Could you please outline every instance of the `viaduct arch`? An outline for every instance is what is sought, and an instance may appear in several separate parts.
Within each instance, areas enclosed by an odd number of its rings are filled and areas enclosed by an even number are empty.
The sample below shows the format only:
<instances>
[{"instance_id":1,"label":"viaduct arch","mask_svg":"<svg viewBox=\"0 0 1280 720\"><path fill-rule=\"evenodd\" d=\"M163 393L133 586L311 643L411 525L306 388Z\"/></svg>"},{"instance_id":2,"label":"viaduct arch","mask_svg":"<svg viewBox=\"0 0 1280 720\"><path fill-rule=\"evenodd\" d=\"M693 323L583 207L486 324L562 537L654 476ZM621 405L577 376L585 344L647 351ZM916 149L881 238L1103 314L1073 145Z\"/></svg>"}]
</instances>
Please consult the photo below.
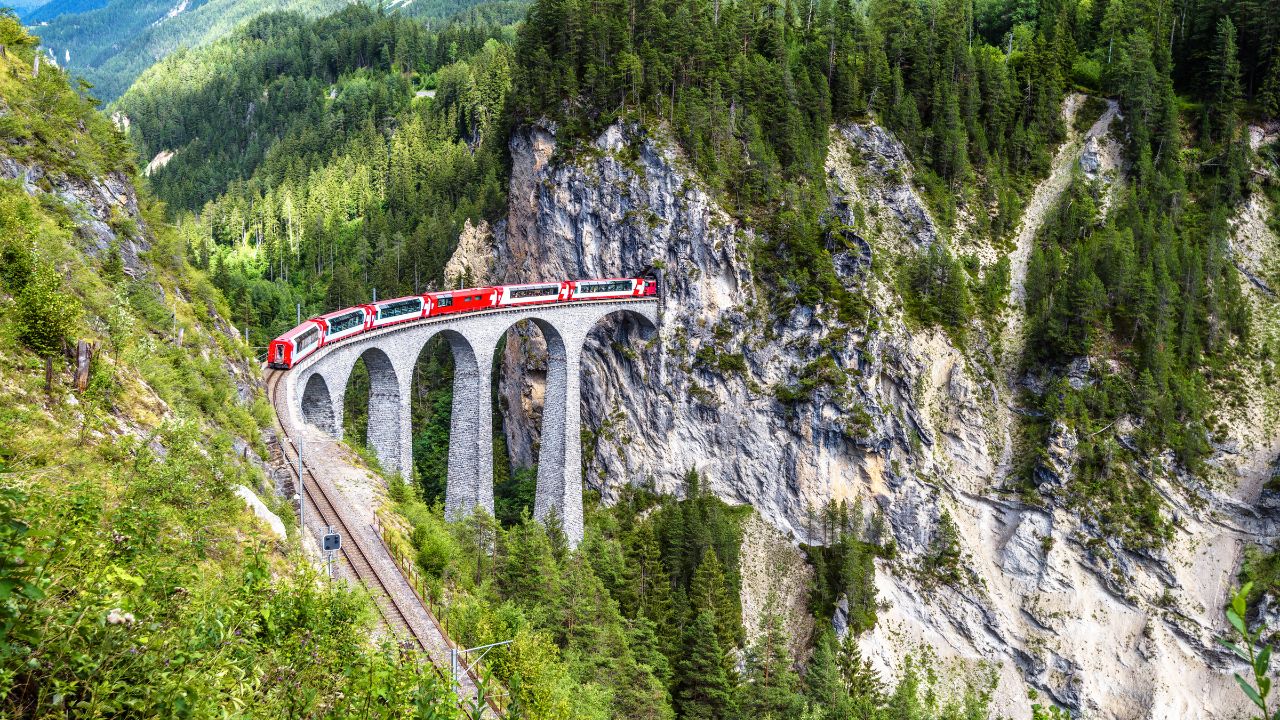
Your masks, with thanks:
<instances>
[{"instance_id":1,"label":"viaduct arch","mask_svg":"<svg viewBox=\"0 0 1280 720\"><path fill-rule=\"evenodd\" d=\"M428 341L441 334L453 353L455 367L445 508L449 519L461 519L478 508L494 513L492 453L492 358L503 335L516 323L529 319L541 330L548 348L548 363L534 517L543 521L553 512L559 517L570 544L577 545L583 535L580 382L582 348L588 334L605 316L625 312L639 318L643 327L653 331L658 323L657 298L631 300L587 302L498 309L436 318L370 331L321 349L297 364L284 378L291 420L309 423L341 440L345 389L356 362L363 358L370 375L368 443L385 470L408 475L412 466L411 391L414 365Z\"/></svg>"}]
</instances>

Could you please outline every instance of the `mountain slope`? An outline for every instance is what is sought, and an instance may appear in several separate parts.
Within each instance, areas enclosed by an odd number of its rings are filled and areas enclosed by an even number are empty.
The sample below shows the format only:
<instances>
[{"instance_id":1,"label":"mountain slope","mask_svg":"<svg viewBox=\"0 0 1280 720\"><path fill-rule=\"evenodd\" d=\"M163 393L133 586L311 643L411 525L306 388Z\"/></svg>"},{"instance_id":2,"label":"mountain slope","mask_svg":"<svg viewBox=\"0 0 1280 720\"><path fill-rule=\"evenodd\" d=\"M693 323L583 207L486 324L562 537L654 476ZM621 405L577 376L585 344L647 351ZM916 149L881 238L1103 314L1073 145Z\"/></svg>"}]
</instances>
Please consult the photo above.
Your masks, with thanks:
<instances>
[{"instance_id":1,"label":"mountain slope","mask_svg":"<svg viewBox=\"0 0 1280 720\"><path fill-rule=\"evenodd\" d=\"M245 21L263 12L286 9L316 15L335 10L347 4L346 0L269 0L248 2L244 0L114 0L104 6L80 12L64 13L38 28L42 44L50 49L56 59L94 84L99 97L108 100L115 98L126 89L136 76L156 61L180 47L206 44L229 33Z\"/></svg>"},{"instance_id":2,"label":"mountain slope","mask_svg":"<svg viewBox=\"0 0 1280 720\"><path fill-rule=\"evenodd\" d=\"M6 717L223 716L230 708L251 708L267 715L366 716L371 702L395 718L414 710L454 718L452 696L397 647L371 644L374 610L362 596L322 582L299 552L291 504L276 499L276 488L264 472L261 428L270 424L252 356L229 321L227 302L205 276L187 265L180 239L146 198L138 196L124 138L47 63L33 79L35 43L11 18L0 16L0 135L0 365L0 714ZM258 493L279 516L284 536L256 521L241 497Z\"/></svg>"},{"instance_id":3,"label":"mountain slope","mask_svg":"<svg viewBox=\"0 0 1280 720\"><path fill-rule=\"evenodd\" d=\"M110 101L123 93L138 75L154 63L180 48L202 46L229 34L245 22L263 13L282 11L297 12L310 17L322 16L351 4L349 0L113 0L105 3L64 2L57 1L32 13L27 22L41 25L35 30L57 60L93 83L97 97ZM385 5L386 10L424 19L442 19L478 4L470 0L406 0Z\"/></svg>"},{"instance_id":4,"label":"mountain slope","mask_svg":"<svg viewBox=\"0 0 1280 720\"><path fill-rule=\"evenodd\" d=\"M1274 28L1247 13L1194 18L1217 32L1179 39L1177 59L1151 37L1170 37L1169 17L1113 3L1105 20L1042 15L995 47L972 37L961 3L869 2L864 17L788 16L781 8L637 5L635 25L537 2L522 35L517 76L509 214L490 239L497 257L492 280L663 271L665 310L657 339L624 320L598 334L583 365L586 475L606 497L625 496L629 484L675 492L690 466L719 497L751 505L802 542L829 543L833 516L866 528L883 510L897 554L875 559L875 591L841 597L835 616L888 677L904 677L921 645L973 673L999 663L996 710L1023 717L1027 685L1076 716L1233 718L1244 704L1214 640L1245 543L1271 548L1280 533L1273 488L1280 442L1275 298L1237 269L1232 224L1271 191L1273 173L1248 150L1240 78L1280 72L1276 58L1258 62ZM509 446L527 463L535 459L544 355L536 332L507 343L502 384ZM1067 72L1115 99L1062 113ZM1199 114L1181 111L1173 76L1200 71L1204 83L1182 89L1204 103ZM1112 134L1055 150L1070 124L1083 131L1106 117ZM1015 249L1026 257L1025 301L1009 302ZM1110 55L1100 27L1116 33L1112 69L1091 79L1086 69ZM1269 232L1249 253L1268 257L1280 250ZM1219 58L1210 68L1196 64L1202 52ZM1259 105L1275 102L1253 86Z\"/></svg>"},{"instance_id":5,"label":"mountain slope","mask_svg":"<svg viewBox=\"0 0 1280 720\"><path fill-rule=\"evenodd\" d=\"M27 7L21 16L23 21L30 25L36 25L54 20L61 15L86 12L100 8L106 5L109 0L50 0L49 2L35 3ZM22 10L19 6L17 9Z\"/></svg>"}]
</instances>

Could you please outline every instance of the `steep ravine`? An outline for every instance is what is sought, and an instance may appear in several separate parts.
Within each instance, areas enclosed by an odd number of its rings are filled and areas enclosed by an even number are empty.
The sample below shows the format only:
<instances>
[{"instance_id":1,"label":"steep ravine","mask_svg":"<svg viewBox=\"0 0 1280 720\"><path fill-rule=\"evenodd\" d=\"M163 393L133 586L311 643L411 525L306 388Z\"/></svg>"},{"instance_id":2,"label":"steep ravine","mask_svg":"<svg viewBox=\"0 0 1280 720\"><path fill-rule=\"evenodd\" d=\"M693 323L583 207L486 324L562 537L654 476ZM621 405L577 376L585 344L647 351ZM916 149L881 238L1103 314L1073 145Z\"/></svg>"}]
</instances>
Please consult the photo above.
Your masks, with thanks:
<instances>
[{"instance_id":1,"label":"steep ravine","mask_svg":"<svg viewBox=\"0 0 1280 720\"><path fill-rule=\"evenodd\" d=\"M1213 640L1243 542L1275 538L1275 524L1251 508L1280 448L1273 402L1264 391L1228 420L1230 440L1219 444L1210 481L1159 482L1179 529L1171 546L1154 557L1132 555L1105 538L1099 543L1069 508L1032 507L999 492L1008 418L999 407L1012 390L990 356L958 350L942 332L910 327L890 278L869 270L872 253L891 259L941 235L911 183L911 165L893 135L872 124L834 128L827 166L833 209L852 221L865 242L835 254L842 280L866 293L878 316L873 330L841 327L825 309L800 309L778 322L762 303L746 254L755 234L719 209L669 141L616 125L571 157L558 153L553 129L526 128L513 135L510 207L507 221L465 243L468 268L493 248L492 280L628 274L659 267L664 280L663 322L652 337L624 318L593 333L583 365L584 447L589 483L609 498L623 483L651 483L662 491L678 491L685 470L697 467L711 491L732 502L747 503L794 541L808 540L811 512L830 501L862 499L885 510L900 551L898 560L878 564L881 622L861 644L890 678L902 655L928 644L942 664L991 663L997 672L996 711L1027 718L1029 686L1087 718L1235 717L1240 695ZM510 449L520 465L535 460L542 347L535 331L507 344L500 385ZM916 570L945 507L956 518L971 579L960 588L925 586ZM1091 172L1108 163L1105 133L1113 108L1082 138L1069 142L1050 183L1060 184L1080 154ZM773 394L823 356L844 370L798 402L782 403ZM1073 461L1074 439L1064 433L1050 450L1065 480ZM1249 242L1275 257L1277 239L1255 223ZM738 363L703 364L707 358L742 356ZM1193 501L1183 487L1203 488Z\"/></svg>"}]
</instances>

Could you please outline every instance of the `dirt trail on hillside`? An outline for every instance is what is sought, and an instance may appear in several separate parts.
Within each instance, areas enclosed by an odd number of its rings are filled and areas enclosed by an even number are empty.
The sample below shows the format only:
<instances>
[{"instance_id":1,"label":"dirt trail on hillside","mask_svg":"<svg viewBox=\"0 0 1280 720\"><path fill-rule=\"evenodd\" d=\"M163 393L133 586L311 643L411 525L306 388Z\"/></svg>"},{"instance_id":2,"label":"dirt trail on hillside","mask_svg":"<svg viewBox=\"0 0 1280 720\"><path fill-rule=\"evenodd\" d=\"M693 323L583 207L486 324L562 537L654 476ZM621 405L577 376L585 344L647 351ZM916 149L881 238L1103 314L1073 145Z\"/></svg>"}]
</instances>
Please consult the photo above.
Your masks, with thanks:
<instances>
[{"instance_id":1,"label":"dirt trail on hillside","mask_svg":"<svg viewBox=\"0 0 1280 720\"><path fill-rule=\"evenodd\" d=\"M1024 328L1026 313L1026 298L1025 283L1030 254L1035 238L1048 215L1067 188L1087 142L1092 138L1100 142L1119 113L1118 102L1107 99L1107 108L1095 123L1082 135L1075 132L1073 126L1076 115L1084 104L1085 96L1073 92L1063 104L1063 120L1068 129L1068 137L1056 151L1049 176L1038 184L1023 214L1011 254L1010 308L1001 341L1003 374L1007 379L1008 398L1004 404L1007 411L1005 441L997 478L1004 478L1011 467L1014 390L1016 386L1016 374L1025 345Z\"/></svg>"}]
</instances>

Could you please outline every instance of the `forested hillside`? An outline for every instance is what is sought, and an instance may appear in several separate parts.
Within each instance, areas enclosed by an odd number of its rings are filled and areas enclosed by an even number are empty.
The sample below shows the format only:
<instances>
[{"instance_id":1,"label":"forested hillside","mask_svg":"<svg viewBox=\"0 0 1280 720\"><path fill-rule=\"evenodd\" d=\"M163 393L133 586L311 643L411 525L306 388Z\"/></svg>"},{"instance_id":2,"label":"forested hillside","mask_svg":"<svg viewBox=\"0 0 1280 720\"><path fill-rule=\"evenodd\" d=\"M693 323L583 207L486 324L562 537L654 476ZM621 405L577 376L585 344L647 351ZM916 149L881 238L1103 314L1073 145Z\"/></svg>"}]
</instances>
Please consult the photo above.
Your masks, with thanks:
<instances>
[{"instance_id":1,"label":"forested hillside","mask_svg":"<svg viewBox=\"0 0 1280 720\"><path fill-rule=\"evenodd\" d=\"M871 453L872 412L904 418L900 407L870 407L851 392L898 310L875 306L877 285L898 304L910 330L953 347L986 387L1017 393L1006 409L1015 440L990 492L1011 507L1068 510L1083 521L1078 544L1124 594L1132 565L1167 551L1186 507L1161 481L1197 490L1251 382L1273 377L1280 330L1254 318L1230 241L1233 220L1254 197L1277 196L1275 145L1253 150L1245 126L1280 114L1280 5L1270 2L869 0L773 1L539 0L518 26L516 3L483 5L444 24L358 5L317 20L295 12L264 15L218 42L173 54L144 73L115 105L190 262L226 296L230 318L260 346L305 314L444 285L444 266L466 223L506 219L513 148L530 125L554 128L554 165L618 154L624 166L650 171L657 160L647 142L674 142L687 196L706 190L742 243L753 284L741 320L707 328L696 355L683 335L662 348L703 384L741 382L773 405L773 425L795 423L798 405L827 396L859 458ZM415 396L415 487L391 486L413 529L406 541L466 643L522 637L522 652L496 666L527 717L984 717L991 714L989 676L942 677L927 651L893 657L894 683L885 683L859 655L858 636L877 626L876 567L908 576L922 595L950 587L969 600L985 591L962 548L963 528L946 508L904 520L918 556L902 560L880 503L917 470L880 457L877 506L807 508L827 526L807 552L815 573L808 603L822 629L838 614L854 629L843 642L818 631L809 658L789 656L780 627L748 642L740 621L736 513L702 492L694 471L676 497L655 492L642 477L604 478L602 484L644 486L591 515L584 547L576 552L522 514L532 496L530 468L509 468L504 444L496 443L497 518L446 527L440 508L448 440L450 359L443 349L424 355ZM906 150L911 186L927 206L903 245L885 241L877 208L843 211L830 153L851 127L886 127ZM1121 177L1093 181L1077 171L1037 232L1019 249L1018 228L1061 143L1097 118L1110 99L1120 110L1109 137L1120 147ZM747 356L810 321L825 333L786 348L806 360L768 388ZM935 441L913 415L908 464ZM1048 482L1061 446L1071 436L1072 472ZM347 400L348 438L363 437L362 403ZM713 390L700 390L696 423L717 417ZM605 150L595 139L616 124L631 146ZM838 364L848 338L867 338L856 363ZM1246 572L1270 578L1277 561L1258 553ZM867 247L858 276L836 262ZM1045 663L1031 644L1014 652L1031 667ZM1068 93L1079 93L1084 109L1063 115ZM1076 682L1040 668L1036 683ZM576 186L534 189L577 199ZM1034 541L1048 557L1053 527ZM887 171L887 183L903 182L902 166ZM698 267L672 268L695 283ZM356 371L349 398L366 391ZM945 488L951 468L929 482ZM1025 250L1022 272L1009 260Z\"/></svg>"},{"instance_id":2,"label":"forested hillside","mask_svg":"<svg viewBox=\"0 0 1280 720\"><path fill-rule=\"evenodd\" d=\"M229 34L259 14L274 11L291 11L314 17L338 10L350 4L347 0L111 0L110 2L64 3L57 1L31 14L27 23L43 23L37 31L43 46L49 48L59 63L66 62L74 73L82 75L95 85L95 95L106 100L114 99L126 90L136 77L158 60L179 49L205 45ZM477 4L468 0L414 0L408 3L394 3L400 13L426 19L443 19Z\"/></svg>"},{"instance_id":3,"label":"forested hillside","mask_svg":"<svg viewBox=\"0 0 1280 720\"><path fill-rule=\"evenodd\" d=\"M376 612L365 597L329 586L292 548L298 535L290 503L277 499L260 460L271 410L256 392L257 371L217 289L186 262L182 241L154 202L134 192L134 171L124 136L70 86L67 75L45 64L34 78L35 42L9 13L0 14L0 237L0 715L7 717L213 717L247 708L269 716L455 717L453 694L394 644L369 643ZM237 491L261 494L282 518L290 538L272 534L248 512ZM76 361L79 342L92 353Z\"/></svg>"},{"instance_id":4,"label":"forested hillside","mask_svg":"<svg viewBox=\"0 0 1280 720\"><path fill-rule=\"evenodd\" d=\"M163 153L173 157L150 172L150 185L178 220L194 265L206 270L229 299L237 322L248 328L252 344L262 345L295 323L298 305L306 316L367 300L375 292L385 298L442 287L444 268L466 219L496 215L505 207L503 107L510 84L512 28L493 23L510 13L508 5L481 6L432 32L414 20L356 5L319 21L292 14L265 14L231 37L201 50L177 54L148 71L115 106L130 119L130 135L143 163ZM428 446L416 458L425 482L443 493L452 361L446 353L436 358L414 403L419 435ZM362 429L361 403L350 403L352 428Z\"/></svg>"},{"instance_id":5,"label":"forested hillside","mask_svg":"<svg viewBox=\"0 0 1280 720\"><path fill-rule=\"evenodd\" d=\"M1168 529L1151 486L1123 468L1110 426L1130 412L1144 422L1133 461L1169 447L1190 470L1208 453L1207 431L1216 424L1206 400L1209 386L1231 387L1241 353L1276 352L1247 338L1248 312L1227 247L1227 220L1249 190L1249 142L1240 123L1243 111L1274 117L1280 110L1280 5L1242 2L1229 13L1213 4L1192 4L1172 13L1172 3L983 3L877 0L861 6L843 3L622 3L604 12L580 13L564 3L535 3L518 44L514 113L525 122L550 117L560 123L559 139L586 138L617 118L669 122L699 172L737 213L768 232L752 262L772 292L772 308L832 303L849 319L861 314L831 265L833 232L823 171L829 125L872 117L894 131L910 150L925 197L952 238L905 262L900 281L915 317L960 335L999 312L998 264L966 271L949 250L979 239L999 247L1015 227L1034 179L1047 171L1050 152L1064 135L1059 108L1068 87L1118 97L1125 121L1124 150L1134 174L1119 207L1103 221L1097 210L1100 191L1081 179L1036 243L1028 272L1026 370L1054 378L1077 356L1114 356L1126 370L1101 386L1079 390L1054 384L1032 401L1037 420L1027 424L1021 463L1029 490L1053 421L1064 420L1093 439L1083 447L1086 470L1066 492L1104 526L1138 545L1158 544Z\"/></svg>"}]
</instances>

